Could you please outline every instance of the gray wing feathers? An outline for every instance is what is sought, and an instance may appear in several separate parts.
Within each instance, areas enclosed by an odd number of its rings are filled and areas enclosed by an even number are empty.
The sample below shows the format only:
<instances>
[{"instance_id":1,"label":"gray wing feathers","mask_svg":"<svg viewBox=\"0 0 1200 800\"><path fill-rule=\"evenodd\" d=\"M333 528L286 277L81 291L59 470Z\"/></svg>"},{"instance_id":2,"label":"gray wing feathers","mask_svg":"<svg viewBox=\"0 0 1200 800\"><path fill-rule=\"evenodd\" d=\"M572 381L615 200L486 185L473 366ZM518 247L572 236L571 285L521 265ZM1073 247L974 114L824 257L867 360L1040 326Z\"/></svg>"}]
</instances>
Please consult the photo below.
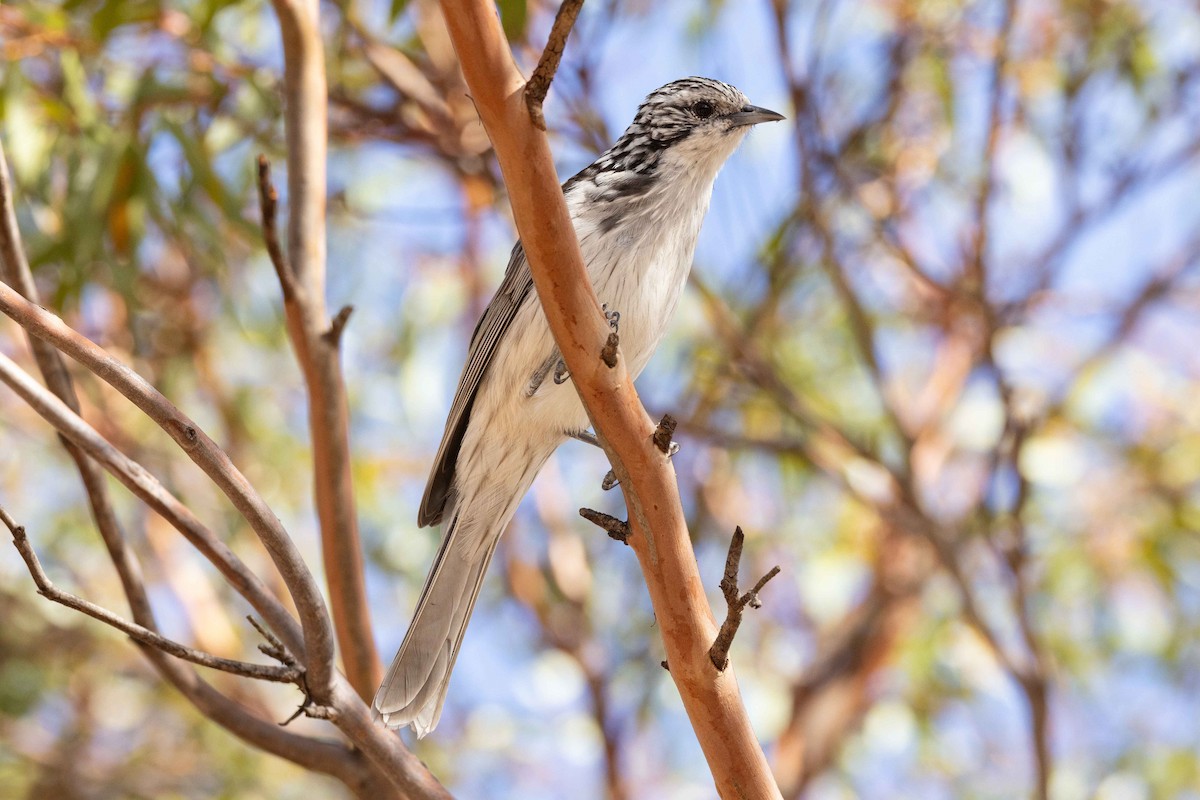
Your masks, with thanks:
<instances>
[{"instance_id":1,"label":"gray wing feathers","mask_svg":"<svg viewBox=\"0 0 1200 800\"><path fill-rule=\"evenodd\" d=\"M441 521L453 486L457 458L470 417L470 413L480 385L498 347L519 309L533 289L530 271L522 246L519 240L512 251L504 279L473 333L467 359L446 424L444 435L428 480L418 516L419 526L436 525Z\"/></svg>"},{"instance_id":2,"label":"gray wing feathers","mask_svg":"<svg viewBox=\"0 0 1200 800\"><path fill-rule=\"evenodd\" d=\"M481 540L474 532L460 529L461 518L455 516L448 527L442 544L424 588L408 632L374 700L375 713L389 727L397 728L412 724L419 738L432 730L439 721L451 675L471 613L503 527L484 532L488 545L481 557L477 543Z\"/></svg>"}]
</instances>

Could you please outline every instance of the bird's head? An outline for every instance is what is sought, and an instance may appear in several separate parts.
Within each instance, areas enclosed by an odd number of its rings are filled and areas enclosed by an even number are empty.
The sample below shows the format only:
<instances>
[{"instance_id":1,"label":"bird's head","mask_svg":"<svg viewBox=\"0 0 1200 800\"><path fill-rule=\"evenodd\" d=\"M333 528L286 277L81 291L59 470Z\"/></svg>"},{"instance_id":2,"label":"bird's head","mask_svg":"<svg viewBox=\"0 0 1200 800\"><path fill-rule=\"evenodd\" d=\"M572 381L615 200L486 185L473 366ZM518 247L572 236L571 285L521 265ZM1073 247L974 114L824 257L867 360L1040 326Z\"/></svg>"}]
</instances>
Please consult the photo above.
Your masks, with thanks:
<instances>
[{"instance_id":1,"label":"bird's head","mask_svg":"<svg viewBox=\"0 0 1200 800\"><path fill-rule=\"evenodd\" d=\"M639 107L633 122L606 156L612 168L652 175L667 156L671 162L692 169L715 174L752 126L758 123L785 119L781 114L753 105L736 87L709 78L691 77L672 82L652 92Z\"/></svg>"}]
</instances>

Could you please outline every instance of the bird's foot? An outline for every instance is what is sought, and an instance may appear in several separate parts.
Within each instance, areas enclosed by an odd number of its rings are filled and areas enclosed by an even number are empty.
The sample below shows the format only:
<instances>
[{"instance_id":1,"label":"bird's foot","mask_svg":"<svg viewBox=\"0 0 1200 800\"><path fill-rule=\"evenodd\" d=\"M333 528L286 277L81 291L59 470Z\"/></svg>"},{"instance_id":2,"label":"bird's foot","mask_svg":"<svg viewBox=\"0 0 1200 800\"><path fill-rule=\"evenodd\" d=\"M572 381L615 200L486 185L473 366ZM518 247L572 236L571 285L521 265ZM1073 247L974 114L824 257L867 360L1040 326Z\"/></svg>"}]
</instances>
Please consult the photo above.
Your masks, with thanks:
<instances>
[{"instance_id":1,"label":"bird's foot","mask_svg":"<svg viewBox=\"0 0 1200 800\"><path fill-rule=\"evenodd\" d=\"M602 483L602 491L608 491L619 485L619 481L616 477L614 471L610 469L603 478ZM676 442L672 441L669 446L666 456L670 458L679 452L681 446Z\"/></svg>"},{"instance_id":2,"label":"bird's foot","mask_svg":"<svg viewBox=\"0 0 1200 800\"><path fill-rule=\"evenodd\" d=\"M561 385L570 379L570 373L567 369L564 360L559 360L556 365L553 377L553 380L556 385Z\"/></svg>"},{"instance_id":3,"label":"bird's foot","mask_svg":"<svg viewBox=\"0 0 1200 800\"><path fill-rule=\"evenodd\" d=\"M595 434L587 430L568 432L568 436L582 442L589 444L598 448L602 448Z\"/></svg>"},{"instance_id":4,"label":"bird's foot","mask_svg":"<svg viewBox=\"0 0 1200 800\"><path fill-rule=\"evenodd\" d=\"M602 305L602 310L607 321L611 329L615 332L619 332L620 312L615 310L609 311L606 303Z\"/></svg>"}]
</instances>

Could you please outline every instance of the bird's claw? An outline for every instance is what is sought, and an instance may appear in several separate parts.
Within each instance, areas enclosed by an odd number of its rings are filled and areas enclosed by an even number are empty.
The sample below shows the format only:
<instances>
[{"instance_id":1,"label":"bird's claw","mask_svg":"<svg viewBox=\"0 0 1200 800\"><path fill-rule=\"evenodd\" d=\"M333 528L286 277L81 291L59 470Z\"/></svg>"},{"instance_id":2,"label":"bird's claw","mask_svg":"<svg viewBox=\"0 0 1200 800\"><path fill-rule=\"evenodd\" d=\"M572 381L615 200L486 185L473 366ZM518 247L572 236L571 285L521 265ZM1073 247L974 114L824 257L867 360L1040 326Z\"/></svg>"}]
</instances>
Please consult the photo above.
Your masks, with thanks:
<instances>
[{"instance_id":1,"label":"bird's claw","mask_svg":"<svg viewBox=\"0 0 1200 800\"><path fill-rule=\"evenodd\" d=\"M570 373L567 369L564 360L559 360L556 365L553 377L553 380L556 385L561 385L570 379Z\"/></svg>"},{"instance_id":2,"label":"bird's claw","mask_svg":"<svg viewBox=\"0 0 1200 800\"><path fill-rule=\"evenodd\" d=\"M608 491L619 485L619 481L615 475L614 471L610 469L603 478L601 487L603 491ZM670 458L679 452L681 446L676 442L672 441L668 450L667 457Z\"/></svg>"},{"instance_id":3,"label":"bird's claw","mask_svg":"<svg viewBox=\"0 0 1200 800\"><path fill-rule=\"evenodd\" d=\"M611 329L615 332L619 332L620 312L615 310L609 311L606 303L602 305L602 310L607 321Z\"/></svg>"}]
</instances>

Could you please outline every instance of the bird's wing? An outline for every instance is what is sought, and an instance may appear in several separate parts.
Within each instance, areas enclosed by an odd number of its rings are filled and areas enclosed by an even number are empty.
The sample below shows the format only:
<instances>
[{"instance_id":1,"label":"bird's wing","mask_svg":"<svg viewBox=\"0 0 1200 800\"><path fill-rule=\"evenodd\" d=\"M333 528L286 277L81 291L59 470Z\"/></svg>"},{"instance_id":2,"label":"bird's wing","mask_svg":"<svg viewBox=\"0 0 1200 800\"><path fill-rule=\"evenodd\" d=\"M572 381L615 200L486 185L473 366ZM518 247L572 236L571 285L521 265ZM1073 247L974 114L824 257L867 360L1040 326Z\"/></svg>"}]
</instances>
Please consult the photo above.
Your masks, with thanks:
<instances>
[{"instance_id":1,"label":"bird's wing","mask_svg":"<svg viewBox=\"0 0 1200 800\"><path fill-rule=\"evenodd\" d=\"M472 337L467 359L446 424L443 438L430 474L418 517L419 526L434 525L441 521L453 483L457 459L480 384L491 363L497 347L509 328L519 308L533 290L532 278L522 245L519 240L512 252L505 276L495 295L477 324Z\"/></svg>"}]
</instances>

